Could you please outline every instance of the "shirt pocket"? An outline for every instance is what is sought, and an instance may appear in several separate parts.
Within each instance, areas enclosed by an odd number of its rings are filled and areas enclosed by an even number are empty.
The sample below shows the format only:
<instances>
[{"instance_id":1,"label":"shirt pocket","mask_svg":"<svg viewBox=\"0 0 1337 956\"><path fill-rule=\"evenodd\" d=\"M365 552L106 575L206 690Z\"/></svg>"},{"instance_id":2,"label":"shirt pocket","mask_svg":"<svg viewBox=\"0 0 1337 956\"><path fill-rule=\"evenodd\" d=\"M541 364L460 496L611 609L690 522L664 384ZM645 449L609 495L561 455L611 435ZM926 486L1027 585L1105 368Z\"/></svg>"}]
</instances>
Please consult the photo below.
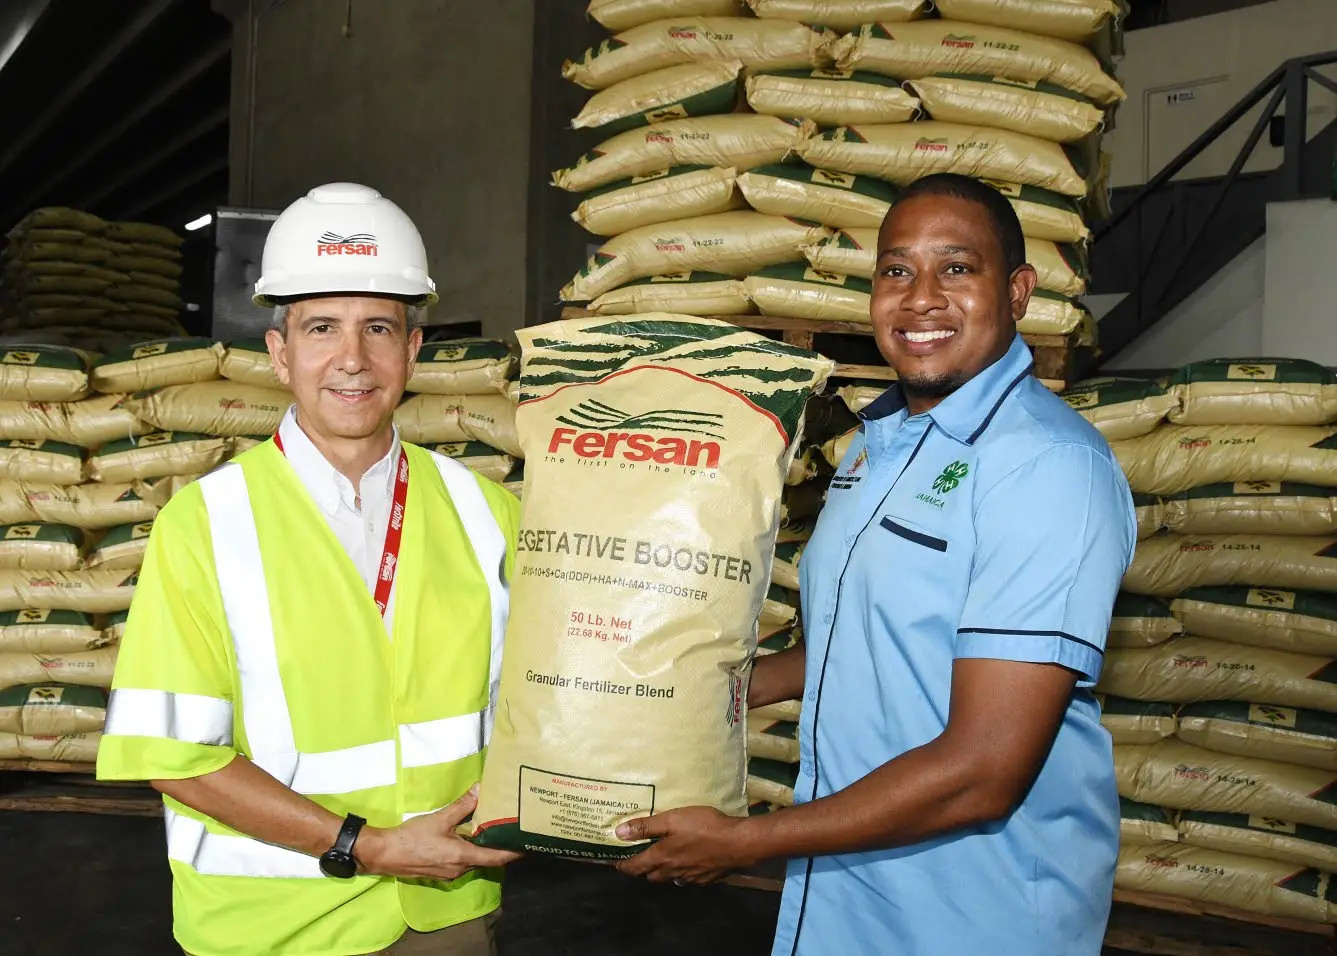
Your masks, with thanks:
<instances>
[{"instance_id":1,"label":"shirt pocket","mask_svg":"<svg viewBox=\"0 0 1337 956\"><path fill-rule=\"evenodd\" d=\"M949 546L948 540L932 532L917 526L912 523L894 515L883 515L879 522L880 527L887 532L926 549L942 553L947 553Z\"/></svg>"}]
</instances>

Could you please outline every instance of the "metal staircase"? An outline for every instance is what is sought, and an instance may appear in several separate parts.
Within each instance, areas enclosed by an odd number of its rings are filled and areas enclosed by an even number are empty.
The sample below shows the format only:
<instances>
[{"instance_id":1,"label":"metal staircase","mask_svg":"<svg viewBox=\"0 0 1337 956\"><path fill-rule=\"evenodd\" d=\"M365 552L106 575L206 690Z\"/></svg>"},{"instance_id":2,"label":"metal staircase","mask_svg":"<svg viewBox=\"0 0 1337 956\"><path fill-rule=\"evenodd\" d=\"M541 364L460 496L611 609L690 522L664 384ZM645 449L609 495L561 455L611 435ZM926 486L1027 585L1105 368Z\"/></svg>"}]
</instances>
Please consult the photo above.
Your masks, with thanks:
<instances>
[{"instance_id":1,"label":"metal staircase","mask_svg":"<svg viewBox=\"0 0 1337 956\"><path fill-rule=\"evenodd\" d=\"M1169 313L1265 233L1268 202L1334 196L1334 154L1337 149L1337 120L1309 138L1307 126L1308 87L1313 82L1337 94L1337 82L1317 72L1318 67L1337 62L1337 51L1289 59L1268 76L1145 185L1113 192L1113 215L1097 229L1092 254L1092 293L1129 293L1099 323L1099 351L1091 365L1108 361ZM1265 106L1224 178L1175 180L1180 172L1263 101ZM1241 172L1261 138L1280 123L1283 161L1275 170L1258 173Z\"/></svg>"}]
</instances>

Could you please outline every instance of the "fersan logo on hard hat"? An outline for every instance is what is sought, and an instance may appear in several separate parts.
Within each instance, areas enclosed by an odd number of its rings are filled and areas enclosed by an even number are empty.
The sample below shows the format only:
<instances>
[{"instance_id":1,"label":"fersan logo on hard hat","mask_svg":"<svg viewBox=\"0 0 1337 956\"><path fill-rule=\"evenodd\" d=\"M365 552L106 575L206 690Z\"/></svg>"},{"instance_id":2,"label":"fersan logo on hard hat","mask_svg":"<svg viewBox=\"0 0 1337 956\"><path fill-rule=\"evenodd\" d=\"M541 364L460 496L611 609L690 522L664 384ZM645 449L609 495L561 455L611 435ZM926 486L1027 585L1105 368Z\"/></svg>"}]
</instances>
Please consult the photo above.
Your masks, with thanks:
<instances>
[{"instance_id":1,"label":"fersan logo on hard hat","mask_svg":"<svg viewBox=\"0 0 1337 956\"><path fill-rule=\"evenodd\" d=\"M341 255L378 256L378 245L375 236L370 234L358 234L344 236L328 231L319 237L317 244L317 256Z\"/></svg>"},{"instance_id":2,"label":"fersan logo on hard hat","mask_svg":"<svg viewBox=\"0 0 1337 956\"><path fill-rule=\"evenodd\" d=\"M719 432L722 416L712 413L670 409L630 414L593 399L578 405L556 419L560 423L574 427L558 427L551 433L548 454L560 454L567 446L578 458L589 459L618 457L627 462L652 462L657 464L712 469L718 467L723 437ZM649 434L650 430L700 435L717 441L707 441Z\"/></svg>"}]
</instances>

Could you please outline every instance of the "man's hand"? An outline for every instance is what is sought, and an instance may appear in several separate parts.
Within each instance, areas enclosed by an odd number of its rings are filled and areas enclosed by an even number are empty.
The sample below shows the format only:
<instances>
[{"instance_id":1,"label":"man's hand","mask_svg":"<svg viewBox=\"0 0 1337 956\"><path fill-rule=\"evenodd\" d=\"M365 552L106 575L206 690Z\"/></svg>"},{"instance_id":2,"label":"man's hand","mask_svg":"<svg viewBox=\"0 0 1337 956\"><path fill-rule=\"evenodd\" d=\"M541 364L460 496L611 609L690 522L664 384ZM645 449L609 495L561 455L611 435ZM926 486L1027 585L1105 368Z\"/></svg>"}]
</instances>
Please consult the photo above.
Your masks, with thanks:
<instances>
[{"instance_id":1,"label":"man's hand","mask_svg":"<svg viewBox=\"0 0 1337 956\"><path fill-rule=\"evenodd\" d=\"M478 847L461 837L455 830L473 811L477 803L477 784L450 805L438 811L413 818L394 828L384 829L366 827L356 843L354 851L365 873L406 878L423 878L451 882L474 868L503 866L520 858L520 854Z\"/></svg>"},{"instance_id":2,"label":"man's hand","mask_svg":"<svg viewBox=\"0 0 1337 956\"><path fill-rule=\"evenodd\" d=\"M644 876L653 882L707 884L755 862L748 853L745 829L746 818L729 817L709 807L688 807L629 821L618 827L617 836L625 840L653 839L658 840L642 852L617 864L619 870L627 875Z\"/></svg>"}]
</instances>

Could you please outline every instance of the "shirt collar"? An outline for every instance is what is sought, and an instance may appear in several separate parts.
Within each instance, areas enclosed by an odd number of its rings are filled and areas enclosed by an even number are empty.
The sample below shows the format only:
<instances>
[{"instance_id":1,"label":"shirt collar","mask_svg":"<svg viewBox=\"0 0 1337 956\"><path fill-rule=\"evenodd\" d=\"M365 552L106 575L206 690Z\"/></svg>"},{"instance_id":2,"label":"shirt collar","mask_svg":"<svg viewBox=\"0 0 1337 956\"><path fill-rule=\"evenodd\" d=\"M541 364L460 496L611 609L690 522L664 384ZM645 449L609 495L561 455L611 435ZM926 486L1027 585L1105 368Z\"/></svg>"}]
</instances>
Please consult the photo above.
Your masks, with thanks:
<instances>
[{"instance_id":1,"label":"shirt collar","mask_svg":"<svg viewBox=\"0 0 1337 956\"><path fill-rule=\"evenodd\" d=\"M356 488L327 461L297 422L297 409L295 404L289 408L278 429L286 456L305 487L323 512L333 516L344 499L351 509L355 497L364 492L361 488ZM398 426L394 426L392 443L388 453L365 473L361 482L369 492L383 488L385 495L390 495L393 487L394 471L391 463L397 461L401 446Z\"/></svg>"},{"instance_id":2,"label":"shirt collar","mask_svg":"<svg viewBox=\"0 0 1337 956\"><path fill-rule=\"evenodd\" d=\"M1033 370L1033 358L1022 337L1018 333L1003 357L984 369L928 412L936 426L963 444L973 444L984 431L1006 398ZM861 411L858 415L866 424L895 416L907 406L900 384L894 384Z\"/></svg>"}]
</instances>

